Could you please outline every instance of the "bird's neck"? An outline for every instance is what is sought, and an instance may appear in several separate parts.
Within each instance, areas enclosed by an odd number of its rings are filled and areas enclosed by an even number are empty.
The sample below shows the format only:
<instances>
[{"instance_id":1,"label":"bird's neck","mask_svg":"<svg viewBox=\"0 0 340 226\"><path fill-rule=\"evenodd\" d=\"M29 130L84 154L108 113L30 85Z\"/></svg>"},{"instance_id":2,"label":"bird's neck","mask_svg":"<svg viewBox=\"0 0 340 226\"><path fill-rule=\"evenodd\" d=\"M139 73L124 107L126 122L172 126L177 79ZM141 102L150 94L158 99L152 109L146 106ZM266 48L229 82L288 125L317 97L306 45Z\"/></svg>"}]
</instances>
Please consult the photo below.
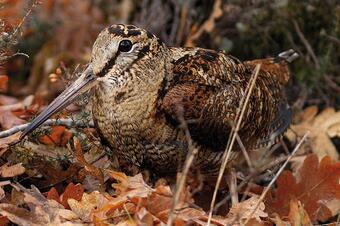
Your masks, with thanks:
<instances>
[{"instance_id":1,"label":"bird's neck","mask_svg":"<svg viewBox=\"0 0 340 226\"><path fill-rule=\"evenodd\" d=\"M120 83L117 87L109 86L106 82L99 83L95 90L93 105L93 116L101 130L117 138L120 134L114 134L118 131L123 131L128 129L126 128L120 128L126 126L133 128L137 134L154 126L154 122L157 111L157 104L159 92L162 88L163 82L169 71L168 67L168 63L165 58L161 58L154 61L150 60L144 64L137 65L136 67L133 66L125 72L127 79Z\"/></svg>"}]
</instances>

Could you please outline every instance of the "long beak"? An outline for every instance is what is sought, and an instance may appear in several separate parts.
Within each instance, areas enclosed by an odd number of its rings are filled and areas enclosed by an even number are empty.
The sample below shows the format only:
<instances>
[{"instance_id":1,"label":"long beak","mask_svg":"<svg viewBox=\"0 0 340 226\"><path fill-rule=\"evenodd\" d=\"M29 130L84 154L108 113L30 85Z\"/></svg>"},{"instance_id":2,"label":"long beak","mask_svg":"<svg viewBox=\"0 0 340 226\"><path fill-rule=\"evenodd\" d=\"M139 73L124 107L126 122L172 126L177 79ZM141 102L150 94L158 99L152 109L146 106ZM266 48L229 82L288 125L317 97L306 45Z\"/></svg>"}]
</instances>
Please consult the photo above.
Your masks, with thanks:
<instances>
[{"instance_id":1,"label":"long beak","mask_svg":"<svg viewBox=\"0 0 340 226\"><path fill-rule=\"evenodd\" d=\"M24 138L28 134L34 130L46 121L49 117L58 112L67 106L72 102L79 96L94 86L96 78L93 74L91 66L88 66L78 79L58 96L56 99L51 102L49 106L32 121L29 126L25 129L21 135L20 139Z\"/></svg>"}]
</instances>

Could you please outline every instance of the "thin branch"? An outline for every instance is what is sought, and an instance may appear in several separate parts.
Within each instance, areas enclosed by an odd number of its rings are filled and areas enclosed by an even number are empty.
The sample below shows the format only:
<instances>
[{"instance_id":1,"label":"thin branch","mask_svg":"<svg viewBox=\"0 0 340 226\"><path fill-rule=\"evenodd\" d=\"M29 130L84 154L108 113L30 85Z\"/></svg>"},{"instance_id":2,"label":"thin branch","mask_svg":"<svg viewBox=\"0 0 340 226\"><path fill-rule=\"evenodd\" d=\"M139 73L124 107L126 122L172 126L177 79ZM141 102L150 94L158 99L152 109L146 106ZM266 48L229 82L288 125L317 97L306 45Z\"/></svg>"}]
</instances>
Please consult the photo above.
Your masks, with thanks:
<instances>
[{"instance_id":1,"label":"thin branch","mask_svg":"<svg viewBox=\"0 0 340 226\"><path fill-rule=\"evenodd\" d=\"M308 41L305 37L300 28L296 20L293 20L293 23L295 30L297 33L301 41L304 45L307 50L307 51L312 58L314 62L315 66L317 70L320 70L320 64L317 57L316 56L313 49Z\"/></svg>"},{"instance_id":2,"label":"thin branch","mask_svg":"<svg viewBox=\"0 0 340 226\"><path fill-rule=\"evenodd\" d=\"M181 123L181 125L180 125L183 129L185 133L186 138L188 145L188 151L184 165L182 173L178 182L176 186L176 190L173 201L172 207L170 211L169 217L167 222L167 226L169 226L173 225L173 222L175 218L175 214L174 213L177 205L179 201L180 195L185 185L186 179L194 158L198 151L198 149L194 147L188 127L186 122L183 116L183 108L179 115L179 119Z\"/></svg>"},{"instance_id":3,"label":"thin branch","mask_svg":"<svg viewBox=\"0 0 340 226\"><path fill-rule=\"evenodd\" d=\"M281 167L275 176L268 185L262 193L255 207L251 213L247 218L244 224L245 225L247 224L253 215L256 211L263 200L277 179L284 169L288 163L296 153L299 149L302 144L308 136L309 134L309 130L303 137L297 145L291 154L287 159L285 162Z\"/></svg>"},{"instance_id":4,"label":"thin branch","mask_svg":"<svg viewBox=\"0 0 340 226\"><path fill-rule=\"evenodd\" d=\"M340 40L334 36L328 35L326 33L326 36L329 40L334 42L335 44L340 45Z\"/></svg>"},{"instance_id":5,"label":"thin branch","mask_svg":"<svg viewBox=\"0 0 340 226\"><path fill-rule=\"evenodd\" d=\"M239 203L237 187L237 178L236 171L233 167L230 171L230 177L228 183L231 199L232 203L232 206L237 205L235 204Z\"/></svg>"},{"instance_id":6,"label":"thin branch","mask_svg":"<svg viewBox=\"0 0 340 226\"><path fill-rule=\"evenodd\" d=\"M69 127L78 127L82 128L87 127L94 127L94 124L91 122L88 124L82 121L75 121L74 119L68 118L64 118L66 119L50 119L46 121L42 124L44 126L61 125ZM23 125L14 126L13 128L0 132L0 138L8 137L9 136L20 131L22 131L26 129L30 124L31 123L21 124Z\"/></svg>"},{"instance_id":7,"label":"thin branch","mask_svg":"<svg viewBox=\"0 0 340 226\"><path fill-rule=\"evenodd\" d=\"M236 134L236 138L239 145L246 161L248 166L252 171L254 167L254 166L245 147L239 135L238 134L237 132Z\"/></svg>"},{"instance_id":8,"label":"thin branch","mask_svg":"<svg viewBox=\"0 0 340 226\"><path fill-rule=\"evenodd\" d=\"M28 11L27 11L25 15L16 27L12 34L12 36L15 36L18 32L19 30L27 19L32 12L35 7L39 4L39 1L34 0L31 6Z\"/></svg>"},{"instance_id":9,"label":"thin branch","mask_svg":"<svg viewBox=\"0 0 340 226\"><path fill-rule=\"evenodd\" d=\"M212 215L217 195L218 189L220 185L227 163L231 154L231 152L234 142L235 142L237 133L240 128L244 113L250 98L250 96L255 85L261 66L261 64L257 64L254 70L253 75L251 78L251 80L248 84L246 90L247 90L247 94L244 101L241 106L242 106L240 114L237 120L236 128L233 127L232 133L232 136L230 140L222 157L222 162L219 173L216 183L211 203L210 207L208 220L207 225L208 226L209 226L212 218Z\"/></svg>"}]
</instances>

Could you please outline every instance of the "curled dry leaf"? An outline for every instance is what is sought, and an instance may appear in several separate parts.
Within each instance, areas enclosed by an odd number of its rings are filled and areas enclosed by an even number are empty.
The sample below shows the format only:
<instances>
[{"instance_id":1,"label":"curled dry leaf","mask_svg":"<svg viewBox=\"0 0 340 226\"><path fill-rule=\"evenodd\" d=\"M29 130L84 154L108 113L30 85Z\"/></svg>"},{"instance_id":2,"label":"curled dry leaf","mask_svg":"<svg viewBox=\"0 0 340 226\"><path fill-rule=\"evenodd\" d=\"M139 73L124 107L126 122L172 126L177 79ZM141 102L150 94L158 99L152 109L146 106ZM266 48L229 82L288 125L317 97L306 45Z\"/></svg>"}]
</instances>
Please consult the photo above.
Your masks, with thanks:
<instances>
[{"instance_id":1,"label":"curled dry leaf","mask_svg":"<svg viewBox=\"0 0 340 226\"><path fill-rule=\"evenodd\" d=\"M302 121L300 123L291 125L291 129L287 133L287 138L291 141L296 141L297 137L301 137L308 131L310 131L310 143L305 144L310 146L314 153L318 155L319 159L327 155L331 157L332 159L337 160L339 159L339 154L331 140L331 138L336 137L340 137L340 111L335 111L334 108L327 108L317 115L317 107L312 106L305 109L302 113L300 117Z\"/></svg>"},{"instance_id":2,"label":"curled dry leaf","mask_svg":"<svg viewBox=\"0 0 340 226\"><path fill-rule=\"evenodd\" d=\"M0 167L0 173L1 177L14 177L23 174L25 172L25 168L23 167L21 163L20 163L13 165L9 166L8 163L7 163Z\"/></svg>"},{"instance_id":3,"label":"curled dry leaf","mask_svg":"<svg viewBox=\"0 0 340 226\"><path fill-rule=\"evenodd\" d=\"M340 178L340 162L336 162L327 156L322 159L320 164L316 155L308 155L306 158L302 166L298 171L296 176L294 177L291 171L284 171L279 177L277 181L277 189L268 194L265 201L266 207L266 212L271 213L277 213L282 217L287 216L289 211L290 200L296 200L300 201L312 221L320 220L324 221L332 217L333 213L327 206L327 203L335 200L340 206L340 186L339 182Z\"/></svg>"}]
</instances>

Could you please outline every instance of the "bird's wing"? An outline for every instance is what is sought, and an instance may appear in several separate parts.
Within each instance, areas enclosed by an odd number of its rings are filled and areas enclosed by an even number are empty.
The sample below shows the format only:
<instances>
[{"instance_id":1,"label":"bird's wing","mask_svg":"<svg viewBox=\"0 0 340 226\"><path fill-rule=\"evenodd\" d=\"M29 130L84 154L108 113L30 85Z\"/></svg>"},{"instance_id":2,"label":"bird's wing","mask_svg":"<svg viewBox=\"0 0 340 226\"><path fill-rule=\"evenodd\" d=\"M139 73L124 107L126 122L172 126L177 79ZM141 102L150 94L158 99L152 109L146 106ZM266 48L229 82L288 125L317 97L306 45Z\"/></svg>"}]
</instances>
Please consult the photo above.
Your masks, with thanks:
<instances>
[{"instance_id":1,"label":"bird's wing","mask_svg":"<svg viewBox=\"0 0 340 226\"><path fill-rule=\"evenodd\" d=\"M236 115L242 98L244 97L246 88L251 77L254 66L254 62L247 62L243 63L233 57L215 51L202 49L184 49L180 52L176 51L174 55L173 66L173 72L165 83L160 94L160 111L164 113L169 122L177 124L181 115L187 121L191 135L195 142L213 149L214 150L224 150L231 128L235 123ZM243 142L247 148L255 148L273 141L285 131L289 125L290 121L290 111L282 93L282 86L275 73L269 71L261 70L247 107L244 118L239 133Z\"/></svg>"}]
</instances>

